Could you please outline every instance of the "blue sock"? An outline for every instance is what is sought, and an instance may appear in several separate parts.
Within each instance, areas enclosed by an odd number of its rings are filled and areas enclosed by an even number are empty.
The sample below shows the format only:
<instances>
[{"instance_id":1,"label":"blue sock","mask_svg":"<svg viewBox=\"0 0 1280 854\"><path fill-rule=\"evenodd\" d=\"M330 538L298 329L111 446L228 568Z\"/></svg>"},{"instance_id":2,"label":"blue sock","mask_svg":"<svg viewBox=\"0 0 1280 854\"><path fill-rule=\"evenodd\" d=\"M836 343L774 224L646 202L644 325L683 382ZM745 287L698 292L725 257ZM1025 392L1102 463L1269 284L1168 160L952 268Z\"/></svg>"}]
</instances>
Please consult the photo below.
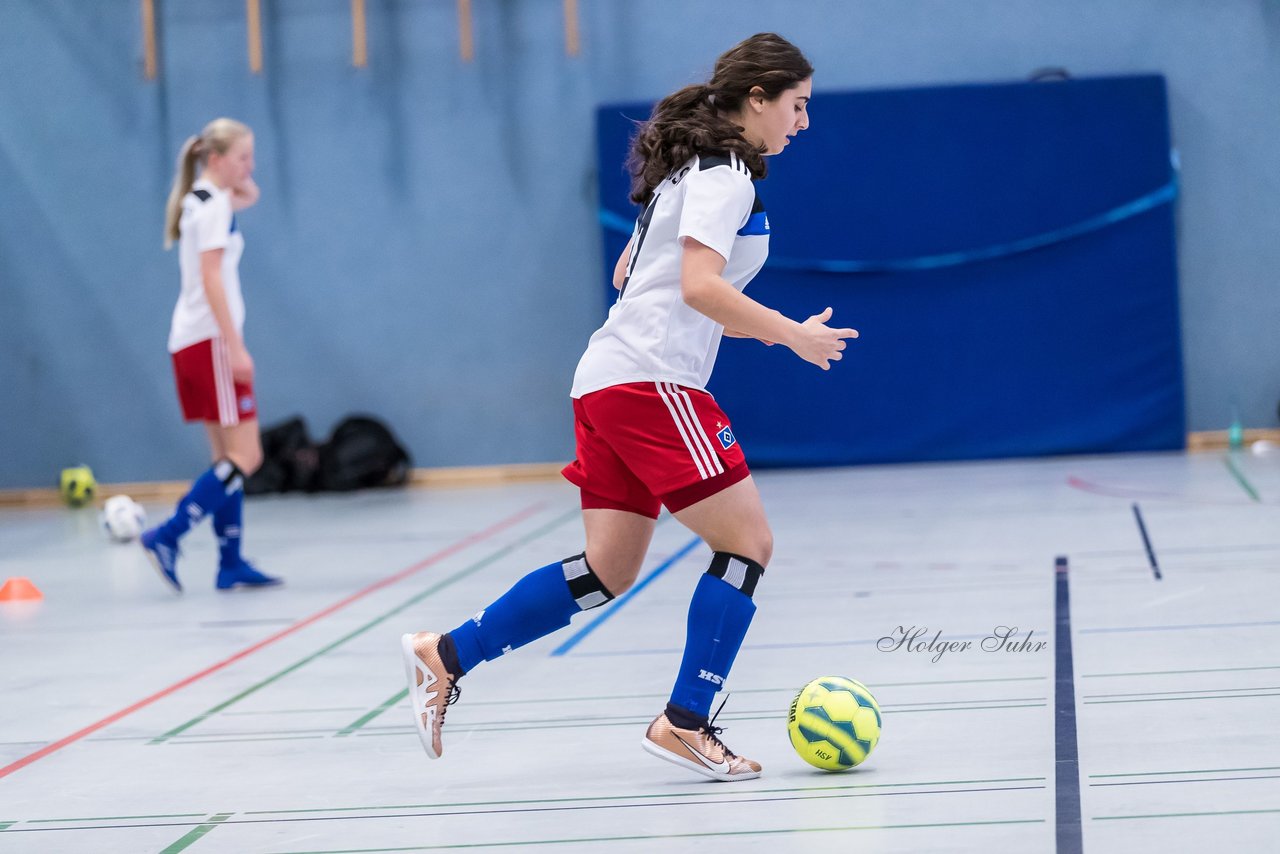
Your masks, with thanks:
<instances>
[{"instance_id":1,"label":"blue sock","mask_svg":"<svg viewBox=\"0 0 1280 854\"><path fill-rule=\"evenodd\" d=\"M613 598L589 566L583 554L536 569L522 578L502 596L471 619L449 633L454 642L462 672L467 673L483 661L492 660L568 625L574 614L604 604Z\"/></svg>"},{"instance_id":2,"label":"blue sock","mask_svg":"<svg viewBox=\"0 0 1280 854\"><path fill-rule=\"evenodd\" d=\"M238 489L233 493L213 512L212 519L213 528L217 539L220 557L220 567L235 567L241 562L241 534L244 496L243 489Z\"/></svg>"},{"instance_id":3,"label":"blue sock","mask_svg":"<svg viewBox=\"0 0 1280 854\"><path fill-rule=\"evenodd\" d=\"M160 537L167 542L174 543L205 516L218 510L231 495L240 492L244 476L230 460L220 460L196 480L189 491L178 503L172 516L160 526Z\"/></svg>"},{"instance_id":4,"label":"blue sock","mask_svg":"<svg viewBox=\"0 0 1280 854\"><path fill-rule=\"evenodd\" d=\"M708 716L713 698L728 676L756 609L752 595L764 568L754 561L724 552L715 552L706 574L701 577L691 600L688 614L686 643L683 658L670 702L704 719Z\"/></svg>"}]
</instances>

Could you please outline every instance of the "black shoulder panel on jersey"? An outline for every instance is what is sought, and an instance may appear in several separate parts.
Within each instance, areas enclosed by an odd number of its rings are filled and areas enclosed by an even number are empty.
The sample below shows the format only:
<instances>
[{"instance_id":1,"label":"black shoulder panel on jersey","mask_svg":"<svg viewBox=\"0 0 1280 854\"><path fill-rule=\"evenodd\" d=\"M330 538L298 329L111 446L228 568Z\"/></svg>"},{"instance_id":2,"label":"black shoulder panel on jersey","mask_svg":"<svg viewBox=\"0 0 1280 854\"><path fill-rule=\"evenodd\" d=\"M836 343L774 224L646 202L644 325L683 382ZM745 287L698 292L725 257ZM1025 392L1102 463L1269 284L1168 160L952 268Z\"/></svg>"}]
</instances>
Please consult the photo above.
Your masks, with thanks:
<instances>
[{"instance_id":1,"label":"black shoulder panel on jersey","mask_svg":"<svg viewBox=\"0 0 1280 854\"><path fill-rule=\"evenodd\" d=\"M699 154L699 171L705 170L719 166L732 166L733 164L728 152L714 151L707 151Z\"/></svg>"},{"instance_id":2,"label":"black shoulder panel on jersey","mask_svg":"<svg viewBox=\"0 0 1280 854\"><path fill-rule=\"evenodd\" d=\"M211 198L211 194L209 191L202 189L195 189L191 193L202 202L206 202Z\"/></svg>"}]
</instances>

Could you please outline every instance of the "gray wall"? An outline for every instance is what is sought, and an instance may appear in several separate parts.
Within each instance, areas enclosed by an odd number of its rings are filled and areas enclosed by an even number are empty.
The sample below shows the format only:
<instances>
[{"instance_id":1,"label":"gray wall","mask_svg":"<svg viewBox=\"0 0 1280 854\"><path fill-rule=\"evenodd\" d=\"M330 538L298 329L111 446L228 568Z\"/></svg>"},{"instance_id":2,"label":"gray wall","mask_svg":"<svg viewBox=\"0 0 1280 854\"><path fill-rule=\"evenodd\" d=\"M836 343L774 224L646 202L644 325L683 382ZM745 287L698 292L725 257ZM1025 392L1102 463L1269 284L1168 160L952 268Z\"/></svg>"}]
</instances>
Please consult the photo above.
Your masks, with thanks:
<instances>
[{"instance_id":1,"label":"gray wall","mask_svg":"<svg viewBox=\"0 0 1280 854\"><path fill-rule=\"evenodd\" d=\"M275 0L265 3L266 70L260 77L247 72L242 0L161 1L162 78L143 81L137 0L0 0L0 488L49 485L62 466L87 461L103 481L187 478L201 467L205 454L202 430L180 425L164 343L177 282L176 257L161 250L162 207L178 145L213 115L238 116L256 129L262 204L240 216L248 243L242 268L263 423L301 412L321 435L344 413L363 409L387 418L422 466L563 460L573 453L567 388L578 353L603 312L593 158L593 107L600 102L654 98L707 73L717 53L753 31L776 29L802 46L818 68L812 133L822 132L821 90L1021 79L1035 67L1059 64L1078 76L1155 71L1168 76L1174 135L1184 166L1179 230L1184 348L1190 429L1222 429L1236 405L1246 426L1274 427L1280 387L1280 291L1272 284L1280 260L1280 4L1275 0L861 0L821 2L643 0L583 2L583 55L564 57L559 0L481 0L475 4L477 61L459 62L454 3L423 0L369 0L370 68L350 68L349 4L335 0Z\"/></svg>"}]
</instances>

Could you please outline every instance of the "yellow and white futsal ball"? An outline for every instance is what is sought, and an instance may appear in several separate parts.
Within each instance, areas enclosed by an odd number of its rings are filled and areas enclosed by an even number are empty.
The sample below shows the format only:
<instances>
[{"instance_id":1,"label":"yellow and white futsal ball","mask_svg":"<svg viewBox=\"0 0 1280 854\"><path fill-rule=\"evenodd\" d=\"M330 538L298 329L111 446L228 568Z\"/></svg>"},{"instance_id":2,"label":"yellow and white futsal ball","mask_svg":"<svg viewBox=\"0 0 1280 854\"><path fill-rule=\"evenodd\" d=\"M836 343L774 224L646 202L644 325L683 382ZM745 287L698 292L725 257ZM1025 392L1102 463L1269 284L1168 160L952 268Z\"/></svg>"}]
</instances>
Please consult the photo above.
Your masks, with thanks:
<instances>
[{"instance_id":1,"label":"yellow and white futsal ball","mask_svg":"<svg viewBox=\"0 0 1280 854\"><path fill-rule=\"evenodd\" d=\"M126 495L116 495L106 500L100 516L103 529L109 539L118 542L128 542L138 537L146 526L146 514L144 509L136 502Z\"/></svg>"},{"instance_id":2,"label":"yellow and white futsal ball","mask_svg":"<svg viewBox=\"0 0 1280 854\"><path fill-rule=\"evenodd\" d=\"M881 714L877 702L865 685L855 680L827 675L811 681L800 690L791 704L788 719L788 731L792 745L801 758L815 767L830 771L846 770L863 762L878 743L881 730Z\"/></svg>"}]
</instances>

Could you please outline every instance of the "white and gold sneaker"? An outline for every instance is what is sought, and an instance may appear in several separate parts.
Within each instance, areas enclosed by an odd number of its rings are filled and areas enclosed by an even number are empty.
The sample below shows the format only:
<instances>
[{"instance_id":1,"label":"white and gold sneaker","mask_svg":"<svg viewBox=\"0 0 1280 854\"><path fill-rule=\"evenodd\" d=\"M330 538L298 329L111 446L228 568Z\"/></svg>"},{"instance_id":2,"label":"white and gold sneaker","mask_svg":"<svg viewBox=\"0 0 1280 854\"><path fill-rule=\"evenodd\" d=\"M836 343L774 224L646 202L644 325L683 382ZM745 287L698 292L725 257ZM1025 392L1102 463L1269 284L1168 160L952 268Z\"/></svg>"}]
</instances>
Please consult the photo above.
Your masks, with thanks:
<instances>
[{"instance_id":1,"label":"white and gold sneaker","mask_svg":"<svg viewBox=\"0 0 1280 854\"><path fill-rule=\"evenodd\" d=\"M664 711L650 725L642 742L645 751L659 758L718 781L733 781L754 779L760 776L761 764L734 754L720 739L721 728L713 726L714 718L704 726L691 729L677 727Z\"/></svg>"},{"instance_id":2,"label":"white and gold sneaker","mask_svg":"<svg viewBox=\"0 0 1280 854\"><path fill-rule=\"evenodd\" d=\"M423 632L402 635L401 644L408 685L408 693L417 731L423 746L430 758L439 758L442 753L441 731L447 707L457 701L460 692L455 683L458 677L450 673L444 664L440 652L442 634Z\"/></svg>"}]
</instances>

